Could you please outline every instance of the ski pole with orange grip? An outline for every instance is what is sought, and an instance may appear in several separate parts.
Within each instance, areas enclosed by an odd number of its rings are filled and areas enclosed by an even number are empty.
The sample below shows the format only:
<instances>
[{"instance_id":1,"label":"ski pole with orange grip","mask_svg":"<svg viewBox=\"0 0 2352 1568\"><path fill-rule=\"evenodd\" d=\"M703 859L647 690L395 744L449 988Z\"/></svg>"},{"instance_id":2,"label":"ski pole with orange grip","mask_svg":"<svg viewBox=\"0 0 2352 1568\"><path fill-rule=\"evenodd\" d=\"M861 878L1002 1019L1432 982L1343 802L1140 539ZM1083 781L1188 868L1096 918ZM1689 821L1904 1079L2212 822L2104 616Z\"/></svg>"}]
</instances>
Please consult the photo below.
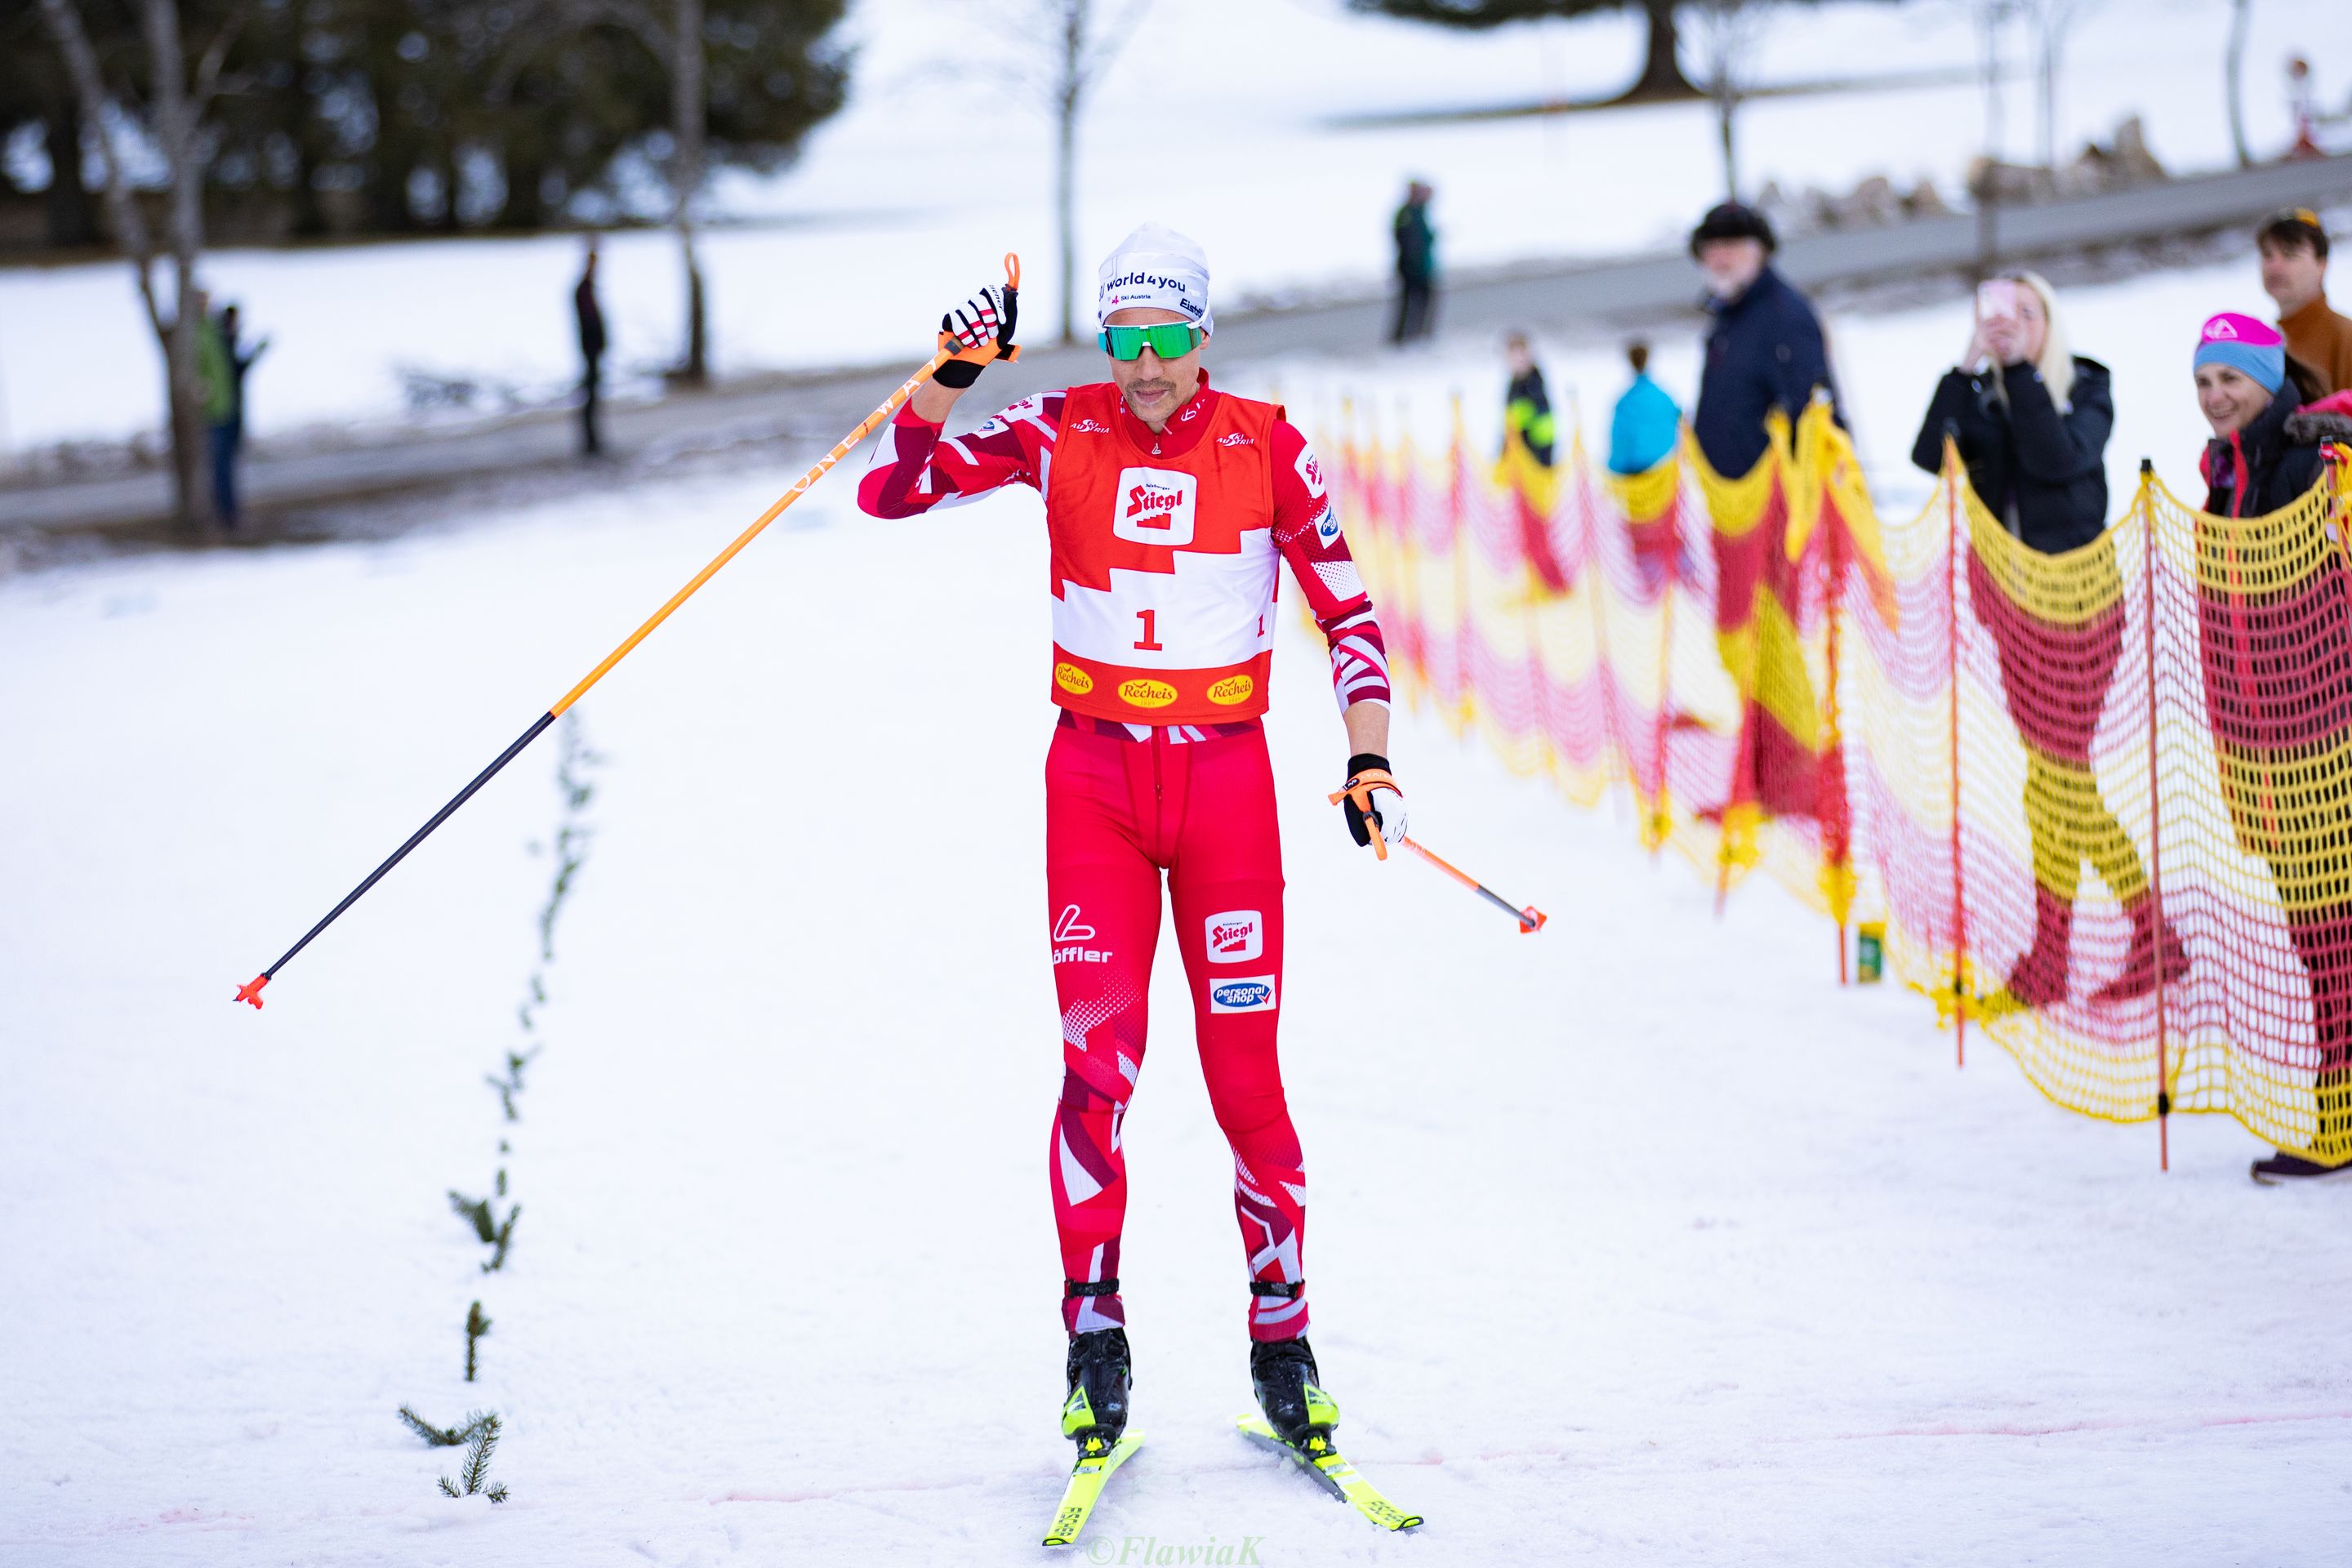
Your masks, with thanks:
<instances>
[{"instance_id":1,"label":"ski pole with orange grip","mask_svg":"<svg viewBox=\"0 0 2352 1568\"><path fill-rule=\"evenodd\" d=\"M788 508L792 506L870 433L895 416L898 408L951 359L971 357L971 351L959 352L952 341L943 341L932 356L736 538L543 714L268 968L236 990L234 999L261 1008L263 989L280 970L527 747ZM1008 253L1005 258L1007 301L1016 298L1020 273L1018 255ZM1008 344L995 350L990 358L1017 359L1018 349Z\"/></svg>"}]
</instances>

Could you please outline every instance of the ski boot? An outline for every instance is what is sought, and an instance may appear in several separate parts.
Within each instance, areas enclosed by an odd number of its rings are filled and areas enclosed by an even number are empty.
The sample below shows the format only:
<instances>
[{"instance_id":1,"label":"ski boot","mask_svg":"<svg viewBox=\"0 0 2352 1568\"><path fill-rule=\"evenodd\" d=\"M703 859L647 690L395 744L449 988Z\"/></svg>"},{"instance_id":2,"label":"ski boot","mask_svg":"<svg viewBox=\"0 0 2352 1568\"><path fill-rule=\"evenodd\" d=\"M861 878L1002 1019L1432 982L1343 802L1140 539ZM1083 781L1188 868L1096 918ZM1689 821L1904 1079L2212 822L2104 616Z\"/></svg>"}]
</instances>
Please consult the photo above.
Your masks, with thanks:
<instances>
[{"instance_id":1,"label":"ski boot","mask_svg":"<svg viewBox=\"0 0 2352 1568\"><path fill-rule=\"evenodd\" d=\"M1290 1340L1252 1342L1251 1373L1254 1390L1269 1426L1286 1443L1311 1454L1328 1451L1331 1434L1340 1419L1338 1405L1319 1384L1319 1373L1307 1339L1303 1335Z\"/></svg>"},{"instance_id":2,"label":"ski boot","mask_svg":"<svg viewBox=\"0 0 2352 1568\"><path fill-rule=\"evenodd\" d=\"M1066 1367L1068 1391L1062 1415L1062 1432L1076 1443L1081 1459L1105 1453L1117 1444L1127 1425L1131 1368L1129 1344L1122 1327L1081 1332L1071 1339Z\"/></svg>"}]
</instances>

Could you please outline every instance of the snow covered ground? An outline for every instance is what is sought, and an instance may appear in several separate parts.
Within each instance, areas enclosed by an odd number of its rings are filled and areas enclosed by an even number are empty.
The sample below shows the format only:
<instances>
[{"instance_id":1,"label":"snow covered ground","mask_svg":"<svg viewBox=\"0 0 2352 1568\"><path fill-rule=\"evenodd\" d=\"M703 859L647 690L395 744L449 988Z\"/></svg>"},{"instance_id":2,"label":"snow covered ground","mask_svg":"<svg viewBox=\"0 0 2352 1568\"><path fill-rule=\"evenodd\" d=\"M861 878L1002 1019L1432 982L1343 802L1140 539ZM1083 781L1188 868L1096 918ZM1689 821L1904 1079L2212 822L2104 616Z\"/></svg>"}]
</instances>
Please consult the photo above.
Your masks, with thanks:
<instances>
[{"instance_id":1,"label":"snow covered ground","mask_svg":"<svg viewBox=\"0 0 2352 1568\"><path fill-rule=\"evenodd\" d=\"M481 1081L515 1046L560 810L550 736L282 974L257 1016L228 996L782 485L782 468L554 503L383 543L116 563L0 582L0 973L8 1092L0 1098L0 1561L30 1564L1031 1563L1060 1481L1058 1278L1044 1169L1058 1058L1040 871L1045 620L1039 509L1020 497L912 524L865 522L835 479L717 580L582 705L597 767L593 849L562 915L519 1124ZM1417 1540L1384 1538L1229 1432L1249 1400L1226 1152L1208 1112L1172 964L1159 976L1157 1039L1127 1131L1135 1191L1126 1265L1146 1447L1096 1514L1087 1562L1249 1542L1258 1562L2259 1563L2326 1560L2352 1517L2352 1376L2340 1354L2346 1192L2255 1189L2235 1124L2184 1118L2160 1176L2154 1137L2054 1110L1993 1056L1960 1070L1916 996L1834 986L1831 932L1759 879L1717 923L1687 871L1641 857L1622 809L1581 815L1411 717L1392 747L1421 837L1554 918L1528 938L1422 867L1354 851L1321 797L1342 757L1316 650L1291 636L1272 721L1292 900L1286 1074L1308 1156L1316 1342L1359 1463L1430 1521ZM443 1423L477 1405L503 1413L502 1508L446 1502L433 1483L456 1467L396 1425L402 1402ZM508 1267L489 1275L444 1194L488 1188L501 1140L520 1219ZM467 1303L490 1315L480 1383L460 1381Z\"/></svg>"},{"instance_id":2,"label":"snow covered ground","mask_svg":"<svg viewBox=\"0 0 2352 1568\"><path fill-rule=\"evenodd\" d=\"M1721 186L1712 120L1703 105L1371 131L1333 129L1336 116L1606 95L1635 74L1641 35L1625 15L1469 35L1346 16L1338 0L1189 0L1151 7L1108 76L1083 140L1080 288L1109 245L1146 216L1186 229L1211 249L1223 298L1378 281L1389 266L1387 221L1406 174L1432 179L1447 265L1612 253L1674 242ZM998 71L1018 46L961 0L862 0L846 26L861 50L851 106L814 135L796 168L770 181L730 176L713 194L715 210L774 225L713 232L704 249L721 371L869 363L919 349L927 315L992 276L1003 250L1024 253L1030 320L1055 316L1047 129ZM401 416L404 370L481 382L490 408L503 390L543 399L577 377L568 300L579 243L553 237L289 251L223 250L205 263L217 296L242 300L250 331L273 338L248 386L255 433ZM0 270L0 455L72 439L118 439L161 426L161 376L123 267ZM2156 153L2176 170L2214 170L2232 162L2219 65L2230 17L2215 0L2110 0L2086 8L2068 38L2059 143L2067 153L2138 112ZM1948 197L1987 137L1981 89L1955 85L1756 100L1740 113L1741 160L1748 180L1846 189L1868 173L1935 180ZM1978 58L1973 7L1944 0L1782 8L1754 54L1754 79L1771 83L1969 67ZM2352 83L2352 36L2336 25L2340 0L2267 0L2252 11L2245 79L2249 137L2266 153L2287 143L2284 58L2303 50L2331 103ZM604 280L616 367L639 376L677 359L683 296L671 241L638 231L608 241ZM2006 88L2000 146L2015 159L2037 155L2031 74ZM2009 53L2024 60L2027 33L2013 27Z\"/></svg>"}]
</instances>

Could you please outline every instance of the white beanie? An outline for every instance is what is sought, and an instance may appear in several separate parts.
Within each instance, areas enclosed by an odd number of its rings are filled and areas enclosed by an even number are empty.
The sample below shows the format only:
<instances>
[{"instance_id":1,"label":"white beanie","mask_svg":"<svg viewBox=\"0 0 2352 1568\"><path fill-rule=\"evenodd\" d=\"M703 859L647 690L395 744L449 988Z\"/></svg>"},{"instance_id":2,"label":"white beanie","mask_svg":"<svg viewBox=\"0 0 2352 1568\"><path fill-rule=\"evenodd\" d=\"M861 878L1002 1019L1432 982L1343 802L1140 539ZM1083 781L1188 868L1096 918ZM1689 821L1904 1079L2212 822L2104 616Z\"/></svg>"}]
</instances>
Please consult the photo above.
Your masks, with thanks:
<instances>
[{"instance_id":1,"label":"white beanie","mask_svg":"<svg viewBox=\"0 0 2352 1568\"><path fill-rule=\"evenodd\" d=\"M1204 252L1192 240L1154 223L1145 223L1122 240L1100 266L1097 323L1104 326L1114 310L1137 307L1158 308L1178 311L1204 331L1213 331L1208 297L1209 271Z\"/></svg>"}]
</instances>

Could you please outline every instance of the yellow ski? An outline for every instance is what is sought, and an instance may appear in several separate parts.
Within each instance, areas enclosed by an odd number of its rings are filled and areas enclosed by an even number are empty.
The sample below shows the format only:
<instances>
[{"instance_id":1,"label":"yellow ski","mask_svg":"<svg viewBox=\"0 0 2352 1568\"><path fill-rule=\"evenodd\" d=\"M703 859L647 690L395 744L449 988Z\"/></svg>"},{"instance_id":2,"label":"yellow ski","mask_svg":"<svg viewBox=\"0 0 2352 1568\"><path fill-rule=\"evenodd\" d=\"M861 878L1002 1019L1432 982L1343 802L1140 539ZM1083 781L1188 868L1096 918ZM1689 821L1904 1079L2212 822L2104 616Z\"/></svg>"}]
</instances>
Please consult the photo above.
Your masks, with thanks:
<instances>
[{"instance_id":1,"label":"yellow ski","mask_svg":"<svg viewBox=\"0 0 2352 1568\"><path fill-rule=\"evenodd\" d=\"M1335 1499L1349 1503L1371 1522L1393 1532L1412 1529L1423 1523L1423 1516L1402 1511L1367 1480L1323 1437L1309 1437L1318 1451L1311 1453L1282 1439L1261 1415L1237 1416L1237 1428L1251 1440L1284 1455L1330 1493Z\"/></svg>"},{"instance_id":2,"label":"yellow ski","mask_svg":"<svg viewBox=\"0 0 2352 1568\"><path fill-rule=\"evenodd\" d=\"M1100 1437L1091 1438L1081 1450L1051 1526L1042 1542L1046 1546L1064 1546L1076 1542L1108 1479L1143 1442L1143 1433L1131 1431L1122 1436L1114 1446L1102 1447Z\"/></svg>"}]
</instances>

